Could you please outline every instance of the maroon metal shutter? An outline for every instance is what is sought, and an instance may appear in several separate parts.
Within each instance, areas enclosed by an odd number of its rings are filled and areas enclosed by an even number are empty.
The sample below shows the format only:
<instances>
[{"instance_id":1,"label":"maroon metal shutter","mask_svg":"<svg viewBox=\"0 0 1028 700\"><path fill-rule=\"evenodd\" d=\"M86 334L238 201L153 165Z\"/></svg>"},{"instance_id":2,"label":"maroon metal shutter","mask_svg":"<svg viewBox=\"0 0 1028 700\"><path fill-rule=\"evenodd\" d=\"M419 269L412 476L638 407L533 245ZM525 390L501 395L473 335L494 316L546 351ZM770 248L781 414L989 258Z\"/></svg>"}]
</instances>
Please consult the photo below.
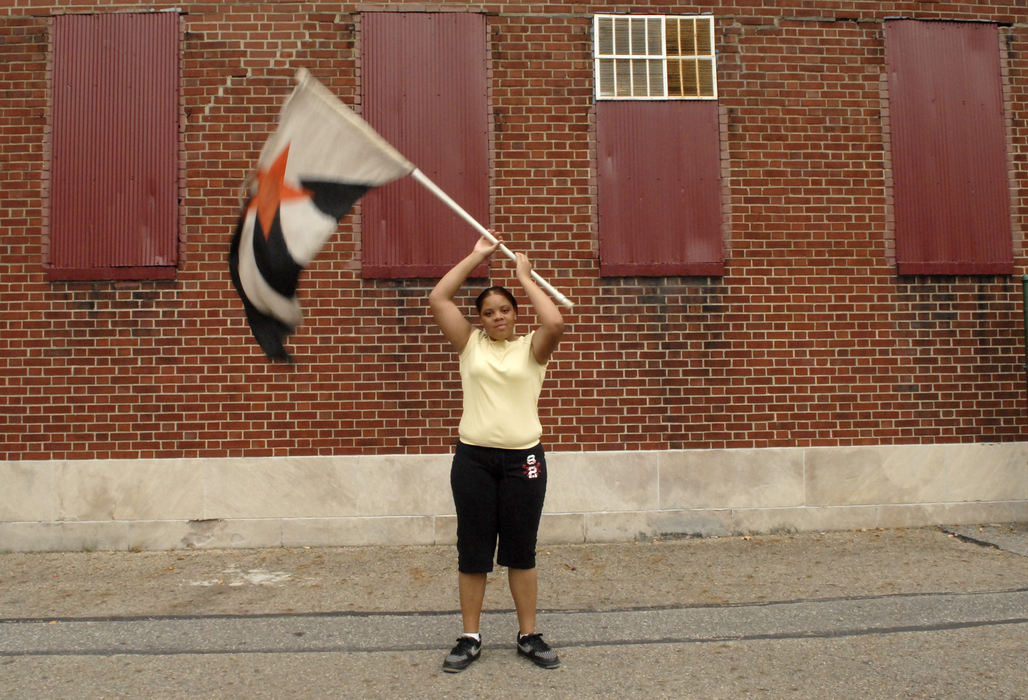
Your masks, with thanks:
<instances>
[{"instance_id":1,"label":"maroon metal shutter","mask_svg":"<svg viewBox=\"0 0 1028 700\"><path fill-rule=\"evenodd\" d=\"M177 261L178 197L178 14L164 12L143 14L65 15L54 18L52 136L50 188L50 242L48 275L52 279L144 279L173 277Z\"/></svg>"},{"instance_id":2,"label":"maroon metal shutter","mask_svg":"<svg viewBox=\"0 0 1028 700\"><path fill-rule=\"evenodd\" d=\"M601 274L607 276L722 275L724 270L722 229L719 136L717 102L708 101L602 101L597 104L598 209Z\"/></svg>"},{"instance_id":3,"label":"maroon metal shutter","mask_svg":"<svg viewBox=\"0 0 1028 700\"><path fill-rule=\"evenodd\" d=\"M361 15L363 118L480 223L488 225L489 203L487 73L487 36L485 15L461 13L373 13ZM468 253L477 237L472 228L410 177L373 190L362 199L362 274L366 277L438 277Z\"/></svg>"},{"instance_id":4,"label":"maroon metal shutter","mask_svg":"<svg viewBox=\"0 0 1028 700\"><path fill-rule=\"evenodd\" d=\"M1000 62L997 28L992 24L902 20L886 22L885 29L897 265L900 274L1010 274L1013 270L1010 203Z\"/></svg>"}]
</instances>

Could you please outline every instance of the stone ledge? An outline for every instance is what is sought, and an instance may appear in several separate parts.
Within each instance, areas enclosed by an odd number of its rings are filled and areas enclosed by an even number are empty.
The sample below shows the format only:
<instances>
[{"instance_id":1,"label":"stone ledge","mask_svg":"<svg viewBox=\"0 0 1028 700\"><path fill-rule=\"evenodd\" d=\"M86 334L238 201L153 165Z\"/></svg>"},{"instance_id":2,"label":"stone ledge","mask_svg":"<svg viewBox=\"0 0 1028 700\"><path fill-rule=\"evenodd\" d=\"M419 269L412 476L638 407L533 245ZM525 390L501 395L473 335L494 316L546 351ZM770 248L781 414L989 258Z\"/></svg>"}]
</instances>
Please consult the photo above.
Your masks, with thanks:
<instances>
[{"instance_id":1,"label":"stone ledge","mask_svg":"<svg viewBox=\"0 0 1028 700\"><path fill-rule=\"evenodd\" d=\"M997 444L568 453L548 453L549 483L540 544L660 538L1020 521L1028 519L1028 443ZM449 455L396 455L213 460L139 460L71 462L0 462L0 551L109 550L302 546L355 546L389 544L453 544L456 524L449 492Z\"/></svg>"}]
</instances>

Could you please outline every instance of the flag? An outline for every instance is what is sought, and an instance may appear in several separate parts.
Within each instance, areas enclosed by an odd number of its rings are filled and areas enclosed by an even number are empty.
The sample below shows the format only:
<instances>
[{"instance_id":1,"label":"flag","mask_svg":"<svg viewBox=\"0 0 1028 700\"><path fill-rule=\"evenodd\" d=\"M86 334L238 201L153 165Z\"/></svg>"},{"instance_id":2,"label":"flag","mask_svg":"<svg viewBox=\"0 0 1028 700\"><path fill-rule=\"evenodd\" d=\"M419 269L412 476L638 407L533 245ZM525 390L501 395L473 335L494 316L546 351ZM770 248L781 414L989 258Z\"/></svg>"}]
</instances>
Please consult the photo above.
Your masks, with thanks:
<instances>
[{"instance_id":1,"label":"flag","mask_svg":"<svg viewBox=\"0 0 1028 700\"><path fill-rule=\"evenodd\" d=\"M365 122L302 68L296 77L298 83L282 109L277 128L263 147L256 169L256 189L243 209L230 246L229 264L232 281L242 301L251 331L269 359L291 361L283 341L301 324L302 314L296 292L301 272L307 266L358 199L369 190L411 173L415 168Z\"/></svg>"}]
</instances>

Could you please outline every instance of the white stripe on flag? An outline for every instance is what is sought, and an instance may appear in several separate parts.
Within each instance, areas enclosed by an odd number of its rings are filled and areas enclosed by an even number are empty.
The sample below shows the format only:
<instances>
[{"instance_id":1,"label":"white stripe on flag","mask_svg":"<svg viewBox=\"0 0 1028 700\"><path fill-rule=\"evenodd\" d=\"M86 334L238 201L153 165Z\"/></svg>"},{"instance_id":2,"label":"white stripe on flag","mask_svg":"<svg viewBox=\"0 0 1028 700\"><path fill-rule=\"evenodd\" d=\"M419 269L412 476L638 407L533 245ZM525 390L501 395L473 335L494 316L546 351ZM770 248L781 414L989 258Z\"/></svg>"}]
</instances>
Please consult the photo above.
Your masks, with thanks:
<instances>
[{"instance_id":1,"label":"white stripe on flag","mask_svg":"<svg viewBox=\"0 0 1028 700\"><path fill-rule=\"evenodd\" d=\"M264 166L272 162L282 149L289 145L290 155L286 170L286 178L294 182L302 179L332 181L376 187L409 174L415 167L359 117L305 70L301 69L297 74L298 84L283 107L278 128L265 144L259 163Z\"/></svg>"},{"instance_id":2,"label":"white stripe on flag","mask_svg":"<svg viewBox=\"0 0 1028 700\"><path fill-rule=\"evenodd\" d=\"M257 267L253 252L253 237L255 233L256 211L252 211L246 213L243 225L239 250L238 274L245 294L254 307L263 313L272 316L294 328L302 322L302 310L296 297L287 298L276 291L267 283Z\"/></svg>"}]
</instances>

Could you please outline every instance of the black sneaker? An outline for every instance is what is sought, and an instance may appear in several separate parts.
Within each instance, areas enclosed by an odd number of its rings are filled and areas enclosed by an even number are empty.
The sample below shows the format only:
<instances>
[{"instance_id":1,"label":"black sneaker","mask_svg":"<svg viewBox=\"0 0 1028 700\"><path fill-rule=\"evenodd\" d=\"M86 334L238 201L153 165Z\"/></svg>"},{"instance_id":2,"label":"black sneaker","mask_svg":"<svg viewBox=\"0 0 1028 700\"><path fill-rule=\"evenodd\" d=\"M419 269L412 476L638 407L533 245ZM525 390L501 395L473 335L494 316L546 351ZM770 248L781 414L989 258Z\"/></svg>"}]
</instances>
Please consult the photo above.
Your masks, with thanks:
<instances>
[{"instance_id":1,"label":"black sneaker","mask_svg":"<svg viewBox=\"0 0 1028 700\"><path fill-rule=\"evenodd\" d=\"M523 636L519 636L517 642L517 648L518 654L526 657L542 668L551 669L560 666L560 661L556 653L547 643L543 641L541 634L531 634Z\"/></svg>"},{"instance_id":2,"label":"black sneaker","mask_svg":"<svg viewBox=\"0 0 1028 700\"><path fill-rule=\"evenodd\" d=\"M443 671L451 673L456 673L465 669L473 662L479 658L481 649L481 642L467 636L462 636L458 638L456 646L452 649L445 659L443 665Z\"/></svg>"}]
</instances>

